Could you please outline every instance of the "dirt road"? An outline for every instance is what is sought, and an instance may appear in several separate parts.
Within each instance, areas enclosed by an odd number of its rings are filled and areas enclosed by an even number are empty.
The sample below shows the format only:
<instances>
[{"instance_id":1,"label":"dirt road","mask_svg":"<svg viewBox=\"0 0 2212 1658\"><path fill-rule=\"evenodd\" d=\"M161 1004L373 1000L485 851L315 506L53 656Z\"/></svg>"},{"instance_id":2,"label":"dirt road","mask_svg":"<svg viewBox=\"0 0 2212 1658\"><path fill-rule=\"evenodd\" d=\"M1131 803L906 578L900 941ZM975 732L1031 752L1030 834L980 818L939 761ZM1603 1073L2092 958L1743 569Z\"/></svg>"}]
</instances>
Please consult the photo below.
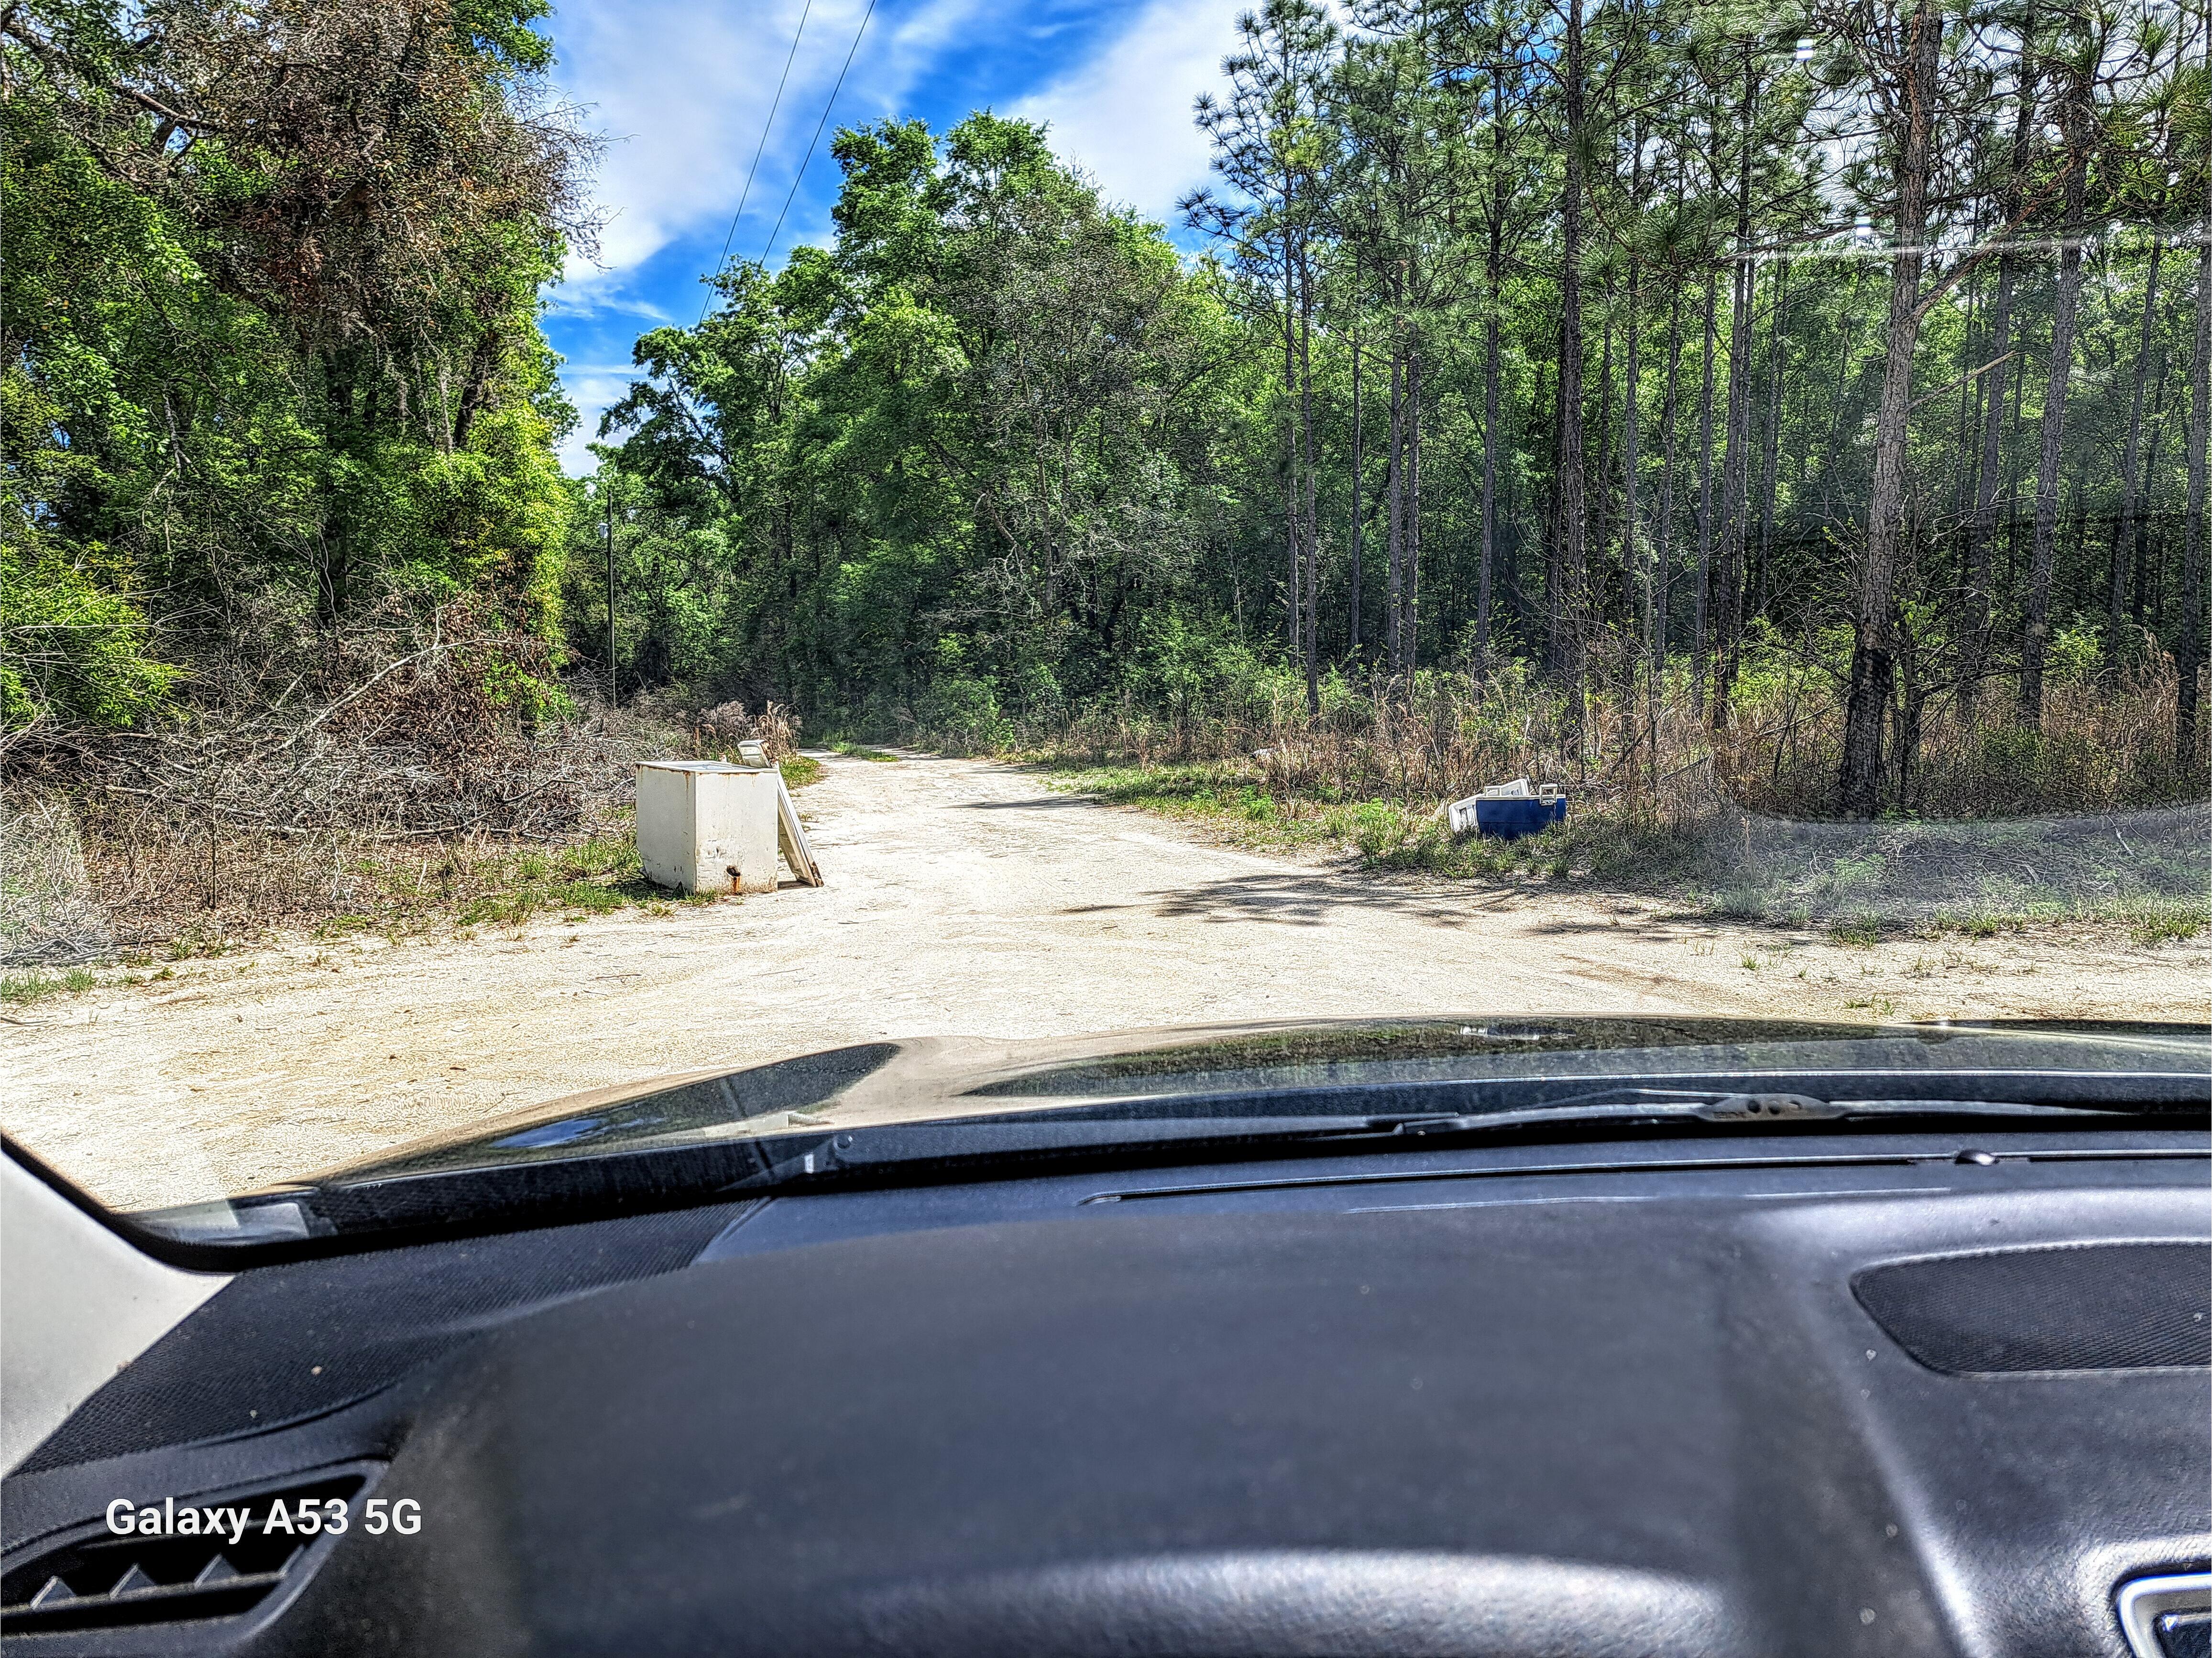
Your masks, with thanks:
<instances>
[{"instance_id":1,"label":"dirt road","mask_svg":"<svg viewBox=\"0 0 2212 1658\"><path fill-rule=\"evenodd\" d=\"M0 1027L0 1126L118 1206L177 1204L238 1190L576 1090L721 1062L735 1065L890 1035L1048 1035L1182 1023L1441 1012L1711 1011L1835 1017L2204 1017L2212 953L2202 942L2136 950L2112 934L1838 945L1817 933L1729 926L1642 904L1395 881L1208 845L1170 824L1053 791L1037 774L984 762L912 757L890 763L835 757L799 799L830 884L656 914L635 912L435 941L295 944L178 967L178 980L38 1003Z\"/></svg>"}]
</instances>

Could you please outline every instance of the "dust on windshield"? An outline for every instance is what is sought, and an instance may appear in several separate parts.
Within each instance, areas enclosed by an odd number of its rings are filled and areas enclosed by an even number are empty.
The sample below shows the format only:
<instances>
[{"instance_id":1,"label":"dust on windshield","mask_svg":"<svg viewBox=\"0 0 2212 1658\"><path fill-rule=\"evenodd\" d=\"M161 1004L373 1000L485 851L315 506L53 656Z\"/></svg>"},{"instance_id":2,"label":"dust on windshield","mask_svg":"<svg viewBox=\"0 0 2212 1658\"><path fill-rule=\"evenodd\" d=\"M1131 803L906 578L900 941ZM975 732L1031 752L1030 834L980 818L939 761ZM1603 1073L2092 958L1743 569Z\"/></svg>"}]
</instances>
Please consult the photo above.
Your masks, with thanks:
<instances>
[{"instance_id":1,"label":"dust on windshield","mask_svg":"<svg viewBox=\"0 0 2212 1658\"><path fill-rule=\"evenodd\" d=\"M270 8L26 2L0 19L9 258L1 272L0 1130L120 1209L202 1202L537 1112L824 1052L924 1040L1115 1037L1084 1084L1175 1069L1173 1026L1397 1021L1413 1049L1553 1015L1892 1025L1943 1019L2203 1020L2212 867L2205 694L2212 188L2202 9L1718 5L1198 5L1164 57L1112 7L1058 30L928 27L921 0L815 19L755 9L292 1ZM1328 1065L1331 1036L1255 1048L1255 1066Z\"/></svg>"}]
</instances>

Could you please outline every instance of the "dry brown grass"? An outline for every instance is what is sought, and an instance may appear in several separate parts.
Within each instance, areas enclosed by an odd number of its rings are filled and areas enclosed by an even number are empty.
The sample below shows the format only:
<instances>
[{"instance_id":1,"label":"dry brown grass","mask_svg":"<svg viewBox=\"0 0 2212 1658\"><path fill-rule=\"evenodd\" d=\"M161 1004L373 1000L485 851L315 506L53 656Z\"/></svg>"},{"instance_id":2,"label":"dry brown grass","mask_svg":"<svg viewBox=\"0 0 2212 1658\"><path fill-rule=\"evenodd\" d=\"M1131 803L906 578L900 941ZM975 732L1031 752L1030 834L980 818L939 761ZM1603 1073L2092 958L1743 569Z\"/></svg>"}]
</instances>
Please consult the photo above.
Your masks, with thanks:
<instances>
[{"instance_id":1,"label":"dry brown grass","mask_svg":"<svg viewBox=\"0 0 2212 1658\"><path fill-rule=\"evenodd\" d=\"M1593 692L1583 699L1578 722L1559 692L1525 672L1500 673L1483 688L1462 673L1424 673L1408 693L1393 696L1335 685L1316 718L1306 714L1301 686L1279 683L1200 718L1170 718L1127 702L1091 708L1058 726L1024 732L1019 746L1100 764L1178 765L1260 754L1267 784L1283 797L1436 803L1516 775L1569 786L1585 807L1666 818L1698 816L1726 803L1764 815L1810 820L1832 818L1843 713L1839 688L1824 673L1778 669L1746 680L1711 723L1693 708L1686 675L1670 671L1655 709L1646 685ZM2208 730L2200 726L2194 760L2179 763L2172 748L2176 683L2169 660L2112 676L2050 684L2039 729L2019 723L2009 683L1992 681L1975 716L1948 701L1930 706L1907 764L1894 731L1888 744L1890 816L2002 819L2037 814L2091 814L2170 805L2206 798Z\"/></svg>"},{"instance_id":2,"label":"dry brown grass","mask_svg":"<svg viewBox=\"0 0 2212 1658\"><path fill-rule=\"evenodd\" d=\"M630 824L636 762L652 757L733 757L739 740L760 739L777 761L795 754L796 720L773 704L757 714L732 702L693 715L674 698L644 698L615 710L550 689L551 660L542 641L495 631L451 610L421 629L366 624L294 655L308 668L279 680L270 668L237 669L248 653L210 652L188 715L157 728L100 735L45 735L10 753L4 880L0 885L0 960L75 960L110 952L206 952L276 927L398 927L505 920L550 906L590 910L654 898L638 872Z\"/></svg>"},{"instance_id":3,"label":"dry brown grass","mask_svg":"<svg viewBox=\"0 0 2212 1658\"><path fill-rule=\"evenodd\" d=\"M1991 818L2049 813L2099 813L2166 805L2204 798L2207 731L2200 725L2193 763L2180 763L2173 750L2177 680L2169 658L2107 675L2049 683L2039 726L2021 722L2010 681L1994 681L1971 714L1947 698L1927 714L1910 765L1900 769L1895 721L1890 733L1891 797L1901 816ZM1778 817L1819 818L1830 816L1841 746L1842 706L1832 689L1790 684L1771 687L1763 701L1746 707L1717 745L1718 775L1726 793L1752 810Z\"/></svg>"}]
</instances>

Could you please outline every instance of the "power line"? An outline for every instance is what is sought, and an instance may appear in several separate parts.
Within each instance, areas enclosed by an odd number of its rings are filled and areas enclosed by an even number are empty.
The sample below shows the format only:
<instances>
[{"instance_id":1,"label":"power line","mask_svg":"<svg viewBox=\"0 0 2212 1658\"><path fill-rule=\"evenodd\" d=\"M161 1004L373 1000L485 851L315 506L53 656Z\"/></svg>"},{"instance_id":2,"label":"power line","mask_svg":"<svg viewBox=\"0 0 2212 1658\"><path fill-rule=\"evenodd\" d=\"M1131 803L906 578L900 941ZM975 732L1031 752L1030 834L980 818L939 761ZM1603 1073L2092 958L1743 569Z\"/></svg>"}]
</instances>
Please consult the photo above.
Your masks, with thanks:
<instances>
[{"instance_id":1,"label":"power line","mask_svg":"<svg viewBox=\"0 0 2212 1658\"><path fill-rule=\"evenodd\" d=\"M769 256L808 166L876 5L876 0L869 1L836 82L833 87L775 224L764 247L760 264L765 268Z\"/></svg>"},{"instance_id":2,"label":"power line","mask_svg":"<svg viewBox=\"0 0 2212 1658\"><path fill-rule=\"evenodd\" d=\"M718 277L726 267L734 234L748 201L751 187L803 34L805 24L811 13L811 0L805 0L784 67L740 197L714 274ZM711 291L703 301L700 319L702 324L712 302Z\"/></svg>"}]
</instances>

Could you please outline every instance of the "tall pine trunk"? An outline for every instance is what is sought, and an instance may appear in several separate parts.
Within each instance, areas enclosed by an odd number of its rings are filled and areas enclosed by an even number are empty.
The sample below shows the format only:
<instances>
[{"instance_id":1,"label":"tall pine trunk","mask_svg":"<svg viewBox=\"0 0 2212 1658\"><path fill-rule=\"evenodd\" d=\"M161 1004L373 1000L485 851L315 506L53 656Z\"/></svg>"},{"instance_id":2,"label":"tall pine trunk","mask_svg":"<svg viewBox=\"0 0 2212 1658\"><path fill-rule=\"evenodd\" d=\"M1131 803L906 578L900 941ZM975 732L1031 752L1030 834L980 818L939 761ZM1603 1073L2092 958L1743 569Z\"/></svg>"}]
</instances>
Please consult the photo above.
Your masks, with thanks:
<instances>
[{"instance_id":1,"label":"tall pine trunk","mask_svg":"<svg viewBox=\"0 0 2212 1658\"><path fill-rule=\"evenodd\" d=\"M1300 414L1305 496L1304 505L1305 612L1304 628L1303 651L1309 718L1318 717L1319 540L1317 507L1317 481L1310 347L1313 305L1311 272L1303 238L1300 244L1300 309L1299 337Z\"/></svg>"},{"instance_id":2,"label":"tall pine trunk","mask_svg":"<svg viewBox=\"0 0 2212 1658\"><path fill-rule=\"evenodd\" d=\"M2033 64L2033 34L2024 27L2020 53L2022 65L2011 146L2009 175L1999 216L2005 249L1999 256L1996 294L1989 329L1988 360L1994 364L1985 377L1987 396L1974 509L1969 530L1960 701L1961 716L1971 722L1984 669L1991 619L1992 556L1999 495L2005 480L2003 442L2008 373L2015 389L2025 381L2019 363L2007 361L2015 349L2012 334L2014 298L2018 275L2018 256L2010 250L2026 187L2037 97Z\"/></svg>"},{"instance_id":3,"label":"tall pine trunk","mask_svg":"<svg viewBox=\"0 0 2212 1658\"><path fill-rule=\"evenodd\" d=\"M1650 570L1639 542L1640 410L1639 407L1641 266L1640 252L1634 240L1635 222L1642 212L1644 137L1640 122L1632 132L1631 246L1627 273L1627 301L1624 348L1624 383L1621 432L1622 456L1622 573L1624 582L1635 584L1623 597L1626 602L1632 594L1641 597L1644 653L1647 657L1652 633ZM1624 653L1624 726L1633 731L1626 717L1632 707L1637 653Z\"/></svg>"},{"instance_id":4,"label":"tall pine trunk","mask_svg":"<svg viewBox=\"0 0 2212 1658\"><path fill-rule=\"evenodd\" d=\"M1504 218L1505 209L1502 183L1493 191L1488 211L1486 282L1483 466L1474 669L1479 686L1486 683L1489 662L1495 550L1496 494L1500 364ZM1503 74L1492 73L1492 153L1502 171L1505 137L1503 118Z\"/></svg>"},{"instance_id":5,"label":"tall pine trunk","mask_svg":"<svg viewBox=\"0 0 2212 1658\"><path fill-rule=\"evenodd\" d=\"M1418 329L1409 340L1407 353L1406 412L1407 428L1407 495L1404 537L1403 612L1400 632L1403 658L1401 671L1409 689L1418 666L1418 616L1421 515L1420 494L1422 408L1421 404L1422 358Z\"/></svg>"},{"instance_id":6,"label":"tall pine trunk","mask_svg":"<svg viewBox=\"0 0 2212 1658\"><path fill-rule=\"evenodd\" d=\"M2045 395L2041 416L2033 553L2022 641L2020 708L2025 724L2040 725L2052 586L2057 548L2063 437L2081 281L2086 160L2081 152L2087 140L2085 113L2086 88L2069 86L2063 127L2069 152L2063 188L2063 211L2059 276L2055 295Z\"/></svg>"},{"instance_id":7,"label":"tall pine trunk","mask_svg":"<svg viewBox=\"0 0 2212 1658\"><path fill-rule=\"evenodd\" d=\"M2212 236L2200 240L2191 374L2192 404L2187 436L2186 472L2187 483L2180 601L2182 612L2176 656L2179 678L2176 719L2176 761L2184 768L2193 764L2199 703L2199 678L2205 642L2206 508L2208 428L2212 428ZM2207 225L2212 225L2212 167L2205 168L2203 207Z\"/></svg>"},{"instance_id":8,"label":"tall pine trunk","mask_svg":"<svg viewBox=\"0 0 2212 1658\"><path fill-rule=\"evenodd\" d=\"M1564 103L1565 137L1560 264L1561 324L1559 421L1558 523L1563 592L1558 601L1565 625L1565 651L1561 668L1567 695L1570 738L1578 762L1583 742L1587 602L1587 532L1583 439L1583 353L1581 276L1584 179L1582 155L1585 109L1583 0L1567 0Z\"/></svg>"},{"instance_id":9,"label":"tall pine trunk","mask_svg":"<svg viewBox=\"0 0 2212 1658\"><path fill-rule=\"evenodd\" d=\"M1356 665L1362 650L1362 606L1364 533L1365 519L1362 391L1362 343L1358 325L1359 291L1358 265L1355 258L1351 337L1352 354L1352 448L1349 614L1347 629L1348 653Z\"/></svg>"},{"instance_id":10,"label":"tall pine trunk","mask_svg":"<svg viewBox=\"0 0 2212 1658\"><path fill-rule=\"evenodd\" d=\"M1283 380L1285 410L1285 521L1287 556L1285 610L1288 644L1293 663L1302 655L1302 623L1304 610L1301 590L1303 552L1299 523L1299 446L1297 425L1297 301L1293 256L1290 233L1285 230L1283 245L1283 335L1285 349ZM1287 203L1290 187L1286 180L1285 189Z\"/></svg>"},{"instance_id":11,"label":"tall pine trunk","mask_svg":"<svg viewBox=\"0 0 2212 1658\"><path fill-rule=\"evenodd\" d=\"M1943 15L1936 0L1918 0L1909 28L1905 70L1894 102L1905 116L1893 166L1897 203L1883 374L1878 407L1865 551L1858 565L1853 607L1854 643L1846 703L1839 787L1840 805L1848 817L1872 818L1881 805L1883 727L1894 684L1896 659L1893 625L1895 576L1905 531L1905 475L1913 361L1920 325L1918 294L1923 264L1935 100Z\"/></svg>"},{"instance_id":12,"label":"tall pine trunk","mask_svg":"<svg viewBox=\"0 0 2212 1658\"><path fill-rule=\"evenodd\" d=\"M2160 270L2164 247L2162 237L2154 239L2148 263L2136 360L2133 374L2122 471L2122 503L2119 520L2110 537L2106 653L2108 661L2119 660L2125 616L2127 580L2141 537L2142 501L2139 494L2139 470L2145 384L2149 374Z\"/></svg>"},{"instance_id":13,"label":"tall pine trunk","mask_svg":"<svg viewBox=\"0 0 2212 1658\"><path fill-rule=\"evenodd\" d=\"M1770 329L1770 365L1760 499L1760 522L1756 574L1753 585L1754 614L1765 612L1771 591L1772 544L1777 513L1780 437L1784 416L1788 264L1784 262L1776 264L1774 315Z\"/></svg>"},{"instance_id":14,"label":"tall pine trunk","mask_svg":"<svg viewBox=\"0 0 2212 1658\"><path fill-rule=\"evenodd\" d=\"M1692 698L1693 713L1702 720L1706 708L1705 691L1709 662L1712 550L1714 361L1717 347L1717 268L1707 272L1703 321L1702 379L1700 399L1700 463L1698 517L1697 577L1693 613Z\"/></svg>"},{"instance_id":15,"label":"tall pine trunk","mask_svg":"<svg viewBox=\"0 0 2212 1658\"><path fill-rule=\"evenodd\" d=\"M1749 415L1753 308L1756 269L1753 260L1751 203L1753 149L1752 118L1755 98L1755 75L1749 46L1744 47L1744 85L1738 118L1741 148L1737 189L1736 258L1731 298L1723 475L1722 538L1718 551L1718 616L1715 619L1718 637L1713 694L1715 722L1724 723L1735 676L1742 633L1745 567L1747 537Z\"/></svg>"},{"instance_id":16,"label":"tall pine trunk","mask_svg":"<svg viewBox=\"0 0 2212 1658\"><path fill-rule=\"evenodd\" d=\"M1489 663L1495 550L1495 521L1501 327L1496 303L1496 279L1500 263L1498 234L1494 227L1492 238L1492 300L1485 331L1483 471L1480 511L1480 540L1475 651L1477 682L1486 682Z\"/></svg>"},{"instance_id":17,"label":"tall pine trunk","mask_svg":"<svg viewBox=\"0 0 2212 1658\"><path fill-rule=\"evenodd\" d=\"M1657 510L1658 535L1654 571L1653 612L1648 701L1654 789L1659 782L1659 733L1668 643L1677 460L1678 384L1681 336L1681 301L1680 283L1672 283L1668 327L1668 361L1662 419L1662 462Z\"/></svg>"},{"instance_id":18,"label":"tall pine trunk","mask_svg":"<svg viewBox=\"0 0 2212 1658\"><path fill-rule=\"evenodd\" d=\"M2163 537L2150 534L2151 506L2149 481L2157 479L2164 440L2172 422L2166 404L2172 361L2162 343L2159 351L2159 368L2152 397L2151 434L2144 464L2145 498L2135 542L2130 615L2134 624L2143 626L2149 613L2154 564L2163 576Z\"/></svg>"},{"instance_id":19,"label":"tall pine trunk","mask_svg":"<svg viewBox=\"0 0 2212 1658\"><path fill-rule=\"evenodd\" d=\"M1402 331L1394 316L1390 361L1387 531L1386 647L1389 669L1394 678L1401 667L1401 601L1403 580L1404 477L1405 427L1402 388L1404 360Z\"/></svg>"}]
</instances>

